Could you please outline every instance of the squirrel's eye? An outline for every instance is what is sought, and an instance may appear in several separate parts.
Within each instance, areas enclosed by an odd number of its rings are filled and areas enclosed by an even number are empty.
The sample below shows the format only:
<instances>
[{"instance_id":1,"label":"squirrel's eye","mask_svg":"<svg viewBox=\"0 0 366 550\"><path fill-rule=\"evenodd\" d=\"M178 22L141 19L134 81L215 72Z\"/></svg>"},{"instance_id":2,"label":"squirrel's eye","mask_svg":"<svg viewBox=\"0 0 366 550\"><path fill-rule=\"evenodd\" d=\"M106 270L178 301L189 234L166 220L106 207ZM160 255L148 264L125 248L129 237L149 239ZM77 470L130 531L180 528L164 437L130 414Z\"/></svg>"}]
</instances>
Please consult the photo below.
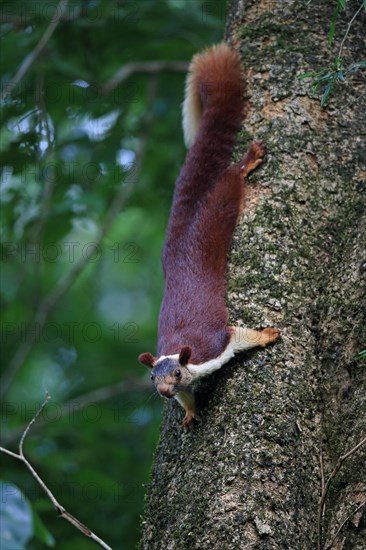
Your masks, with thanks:
<instances>
[{"instance_id":1,"label":"squirrel's eye","mask_svg":"<svg viewBox=\"0 0 366 550\"><path fill-rule=\"evenodd\" d=\"M180 369L176 369L175 372L175 376L178 378L182 377L181 376L181 371Z\"/></svg>"},{"instance_id":2,"label":"squirrel's eye","mask_svg":"<svg viewBox=\"0 0 366 550\"><path fill-rule=\"evenodd\" d=\"M152 373L150 376L151 380L154 380L154 376Z\"/></svg>"}]
</instances>

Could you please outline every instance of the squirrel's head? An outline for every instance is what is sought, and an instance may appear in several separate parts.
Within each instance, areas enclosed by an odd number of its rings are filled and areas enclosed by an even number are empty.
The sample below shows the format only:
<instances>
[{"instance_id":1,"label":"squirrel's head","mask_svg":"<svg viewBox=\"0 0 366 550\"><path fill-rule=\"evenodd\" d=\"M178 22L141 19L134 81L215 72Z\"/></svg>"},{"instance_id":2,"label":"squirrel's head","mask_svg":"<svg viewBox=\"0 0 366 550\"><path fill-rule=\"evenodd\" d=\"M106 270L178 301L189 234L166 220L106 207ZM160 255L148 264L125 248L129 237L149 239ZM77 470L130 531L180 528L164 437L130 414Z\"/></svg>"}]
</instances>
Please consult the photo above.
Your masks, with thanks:
<instances>
[{"instance_id":1,"label":"squirrel's head","mask_svg":"<svg viewBox=\"0 0 366 550\"><path fill-rule=\"evenodd\" d=\"M191 384L193 377L187 367L191 354L191 348L188 346L183 346L179 354L167 356L155 357L150 353L144 353L138 356L138 360L143 364L151 368L151 377L159 393L163 396L169 398L173 398L178 392Z\"/></svg>"}]
</instances>

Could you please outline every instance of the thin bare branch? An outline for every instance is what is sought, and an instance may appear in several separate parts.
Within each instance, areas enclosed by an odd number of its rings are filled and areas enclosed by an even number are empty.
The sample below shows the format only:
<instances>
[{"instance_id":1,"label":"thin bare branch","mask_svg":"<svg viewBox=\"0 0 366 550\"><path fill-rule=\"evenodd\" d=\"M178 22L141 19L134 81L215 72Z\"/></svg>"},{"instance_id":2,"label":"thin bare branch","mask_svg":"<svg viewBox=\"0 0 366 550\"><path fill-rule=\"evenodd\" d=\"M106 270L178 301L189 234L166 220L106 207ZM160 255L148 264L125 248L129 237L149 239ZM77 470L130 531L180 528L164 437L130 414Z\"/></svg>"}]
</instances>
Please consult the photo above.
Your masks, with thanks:
<instances>
[{"instance_id":1,"label":"thin bare branch","mask_svg":"<svg viewBox=\"0 0 366 550\"><path fill-rule=\"evenodd\" d=\"M356 18L362 9L363 7L363 2L362 2L359 8L353 16L351 20L348 25L346 32L342 40L338 54L338 59L340 59L342 55L344 44L346 40L353 23Z\"/></svg>"},{"instance_id":2,"label":"thin bare branch","mask_svg":"<svg viewBox=\"0 0 366 550\"><path fill-rule=\"evenodd\" d=\"M171 71L186 72L188 68L188 63L184 61L151 61L149 62L133 62L123 65L103 86L101 91L103 95L107 95L120 84L133 74L136 73L156 73L164 71Z\"/></svg>"},{"instance_id":3,"label":"thin bare branch","mask_svg":"<svg viewBox=\"0 0 366 550\"><path fill-rule=\"evenodd\" d=\"M61 419L70 414L70 410L73 413L100 402L105 401L115 396L136 391L148 391L152 389L151 381L146 379L130 379L132 380L123 381L99 388L93 391L75 397L60 407L59 416ZM13 430L8 434L2 434L1 439L3 444L8 444L14 442L20 437L26 427L23 425ZM42 418L41 418L34 427L33 430L38 430L48 421Z\"/></svg>"},{"instance_id":4,"label":"thin bare branch","mask_svg":"<svg viewBox=\"0 0 366 550\"><path fill-rule=\"evenodd\" d=\"M22 461L23 460L21 456L1 446L0 447L0 452L1 452L10 456L17 459Z\"/></svg>"},{"instance_id":5,"label":"thin bare branch","mask_svg":"<svg viewBox=\"0 0 366 550\"><path fill-rule=\"evenodd\" d=\"M50 399L50 397L47 391L46 392L46 396L44 401L34 416L29 423L24 431L19 443L19 455L24 459L23 449L23 445L26 437L29 432L29 431L40 415Z\"/></svg>"},{"instance_id":6,"label":"thin bare branch","mask_svg":"<svg viewBox=\"0 0 366 550\"><path fill-rule=\"evenodd\" d=\"M18 84L29 70L49 40L56 29L61 19L69 0L61 0L57 6L50 23L45 32L35 47L30 54L26 56L12 80L6 84L0 96L1 100L11 93L12 91Z\"/></svg>"},{"instance_id":7,"label":"thin bare branch","mask_svg":"<svg viewBox=\"0 0 366 550\"><path fill-rule=\"evenodd\" d=\"M45 226L51 211L53 194L57 180L54 167L54 163L51 161L53 153L53 133L50 127L50 116L47 111L44 96L44 71L38 69L36 80L36 97L39 132L41 136L38 145L42 162L48 167L42 178L43 180L43 185L39 216L35 226L30 233L30 244L36 250L41 250L44 238ZM35 262L35 276L33 286L34 303L39 303L42 296L41 281L42 280L41 273L43 268L44 260L43 255L39 254L39 262ZM19 281L19 288L26 276L27 278L27 270L23 270L23 280ZM46 149L41 150L41 145L46 141L47 145Z\"/></svg>"},{"instance_id":8,"label":"thin bare branch","mask_svg":"<svg viewBox=\"0 0 366 550\"><path fill-rule=\"evenodd\" d=\"M366 436L360 442L343 455L339 457L336 464L328 478L321 493L321 497L319 505L318 514L318 550L322 550L322 530L323 522L325 507L325 502L330 485L332 481L337 474L341 468L345 460L346 460L356 452L361 447L366 444Z\"/></svg>"},{"instance_id":9,"label":"thin bare branch","mask_svg":"<svg viewBox=\"0 0 366 550\"><path fill-rule=\"evenodd\" d=\"M323 493L325 485L324 469L323 460L323 451L321 447L320 454L320 463L321 481L321 494Z\"/></svg>"},{"instance_id":10,"label":"thin bare branch","mask_svg":"<svg viewBox=\"0 0 366 550\"><path fill-rule=\"evenodd\" d=\"M70 410L71 404L73 411L81 410L91 404L94 404L98 402L104 401L113 397L124 393L128 393L132 391L138 391L151 390L152 388L150 381L142 379L142 380L137 379L126 382L122 382L101 388L98 389L85 394L66 403L65 405L61 410L61 414Z\"/></svg>"},{"instance_id":11,"label":"thin bare branch","mask_svg":"<svg viewBox=\"0 0 366 550\"><path fill-rule=\"evenodd\" d=\"M26 438L30 430L42 412L44 408L50 399L49 393L46 393L46 397L36 413L27 426L19 442L19 455L0 446L0 451L23 462L37 482L42 488L52 503L55 509L59 515L73 525L86 536L90 538L106 550L112 550L110 546L108 545L75 517L66 510L59 502L35 470L24 454L23 447Z\"/></svg>"},{"instance_id":12,"label":"thin bare branch","mask_svg":"<svg viewBox=\"0 0 366 550\"><path fill-rule=\"evenodd\" d=\"M13 25L18 28L25 27L32 23L34 16L25 14L24 12L21 16L10 13L5 12L7 11L0 10L0 24L6 24ZM72 9L70 13L63 13L60 18L60 22L72 22L78 19L83 17L85 8L82 5L78 10L75 2L75 5L72 5Z\"/></svg>"},{"instance_id":13,"label":"thin bare branch","mask_svg":"<svg viewBox=\"0 0 366 550\"><path fill-rule=\"evenodd\" d=\"M336 539L343 527L347 522L353 516L364 506L365 506L366 502L363 502L354 510L349 514L339 527L336 532L334 536L330 542L325 548L324 550L331 550Z\"/></svg>"}]
</instances>

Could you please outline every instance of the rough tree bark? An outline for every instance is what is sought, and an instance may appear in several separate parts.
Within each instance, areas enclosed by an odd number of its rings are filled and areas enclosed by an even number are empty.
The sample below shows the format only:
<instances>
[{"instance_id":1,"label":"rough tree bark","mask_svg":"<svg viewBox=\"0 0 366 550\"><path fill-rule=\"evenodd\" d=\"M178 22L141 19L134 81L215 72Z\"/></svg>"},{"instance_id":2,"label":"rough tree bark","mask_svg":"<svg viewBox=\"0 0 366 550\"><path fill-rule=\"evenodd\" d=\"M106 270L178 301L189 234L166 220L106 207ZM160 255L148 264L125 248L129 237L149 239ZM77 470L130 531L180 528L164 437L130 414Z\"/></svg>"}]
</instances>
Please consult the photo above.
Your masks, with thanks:
<instances>
[{"instance_id":1,"label":"rough tree bark","mask_svg":"<svg viewBox=\"0 0 366 550\"><path fill-rule=\"evenodd\" d=\"M241 355L208 380L198 393L204 420L192 434L181 432L182 411L175 401L167 404L147 498L141 546L144 550L172 549L313 549L318 545L318 512L321 489L320 454L326 481L340 456L358 443L366 433L366 367L353 359L366 343L365 260L365 178L366 172L365 131L366 93L361 75L337 89L329 107L323 111L317 98L309 96L307 84L294 76L329 66L337 54L330 54L327 38L334 2L306 2L298 0L258 1L233 0L230 4L226 37L241 53L247 76L251 108L234 155L238 160L253 138L264 140L269 150L266 162L251 179L246 209L236 229L229 261L227 298L232 322L254 327L268 324L282 327L283 341L272 348ZM321 548L364 550L366 535L365 507L360 507L366 498L365 446L345 461L327 493ZM364 12L356 20L343 50L349 62L363 59L365 51ZM346 30L346 23L337 22L338 45ZM348 2L348 15L356 12L360 2Z\"/></svg>"}]
</instances>

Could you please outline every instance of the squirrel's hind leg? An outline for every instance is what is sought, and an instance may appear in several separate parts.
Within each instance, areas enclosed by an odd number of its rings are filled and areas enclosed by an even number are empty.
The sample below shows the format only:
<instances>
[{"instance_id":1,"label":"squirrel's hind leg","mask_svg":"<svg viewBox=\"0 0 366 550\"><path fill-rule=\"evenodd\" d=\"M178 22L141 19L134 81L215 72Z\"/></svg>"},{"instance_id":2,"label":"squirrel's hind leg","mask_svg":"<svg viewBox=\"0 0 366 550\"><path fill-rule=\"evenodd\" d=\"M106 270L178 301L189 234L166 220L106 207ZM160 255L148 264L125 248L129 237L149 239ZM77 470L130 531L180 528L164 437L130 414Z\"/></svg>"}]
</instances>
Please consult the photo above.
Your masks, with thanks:
<instances>
[{"instance_id":1,"label":"squirrel's hind leg","mask_svg":"<svg viewBox=\"0 0 366 550\"><path fill-rule=\"evenodd\" d=\"M240 175L240 183L244 191L247 176L261 164L266 153L266 149L265 145L261 142L253 142L250 147L243 159L237 163L232 166L237 169ZM245 192L243 192L239 210L241 214L245 209Z\"/></svg>"},{"instance_id":2,"label":"squirrel's hind leg","mask_svg":"<svg viewBox=\"0 0 366 550\"><path fill-rule=\"evenodd\" d=\"M183 420L182 426L187 430L191 431L196 423L200 422L201 418L198 413L196 406L195 397L193 391L188 390L186 391L181 391L176 394L175 398L185 410L186 414Z\"/></svg>"},{"instance_id":3,"label":"squirrel's hind leg","mask_svg":"<svg viewBox=\"0 0 366 550\"><path fill-rule=\"evenodd\" d=\"M238 163L240 167L241 173L243 178L245 178L258 166L263 162L263 158L266 153L266 149L265 145L261 142L253 142L250 147L243 160Z\"/></svg>"}]
</instances>

